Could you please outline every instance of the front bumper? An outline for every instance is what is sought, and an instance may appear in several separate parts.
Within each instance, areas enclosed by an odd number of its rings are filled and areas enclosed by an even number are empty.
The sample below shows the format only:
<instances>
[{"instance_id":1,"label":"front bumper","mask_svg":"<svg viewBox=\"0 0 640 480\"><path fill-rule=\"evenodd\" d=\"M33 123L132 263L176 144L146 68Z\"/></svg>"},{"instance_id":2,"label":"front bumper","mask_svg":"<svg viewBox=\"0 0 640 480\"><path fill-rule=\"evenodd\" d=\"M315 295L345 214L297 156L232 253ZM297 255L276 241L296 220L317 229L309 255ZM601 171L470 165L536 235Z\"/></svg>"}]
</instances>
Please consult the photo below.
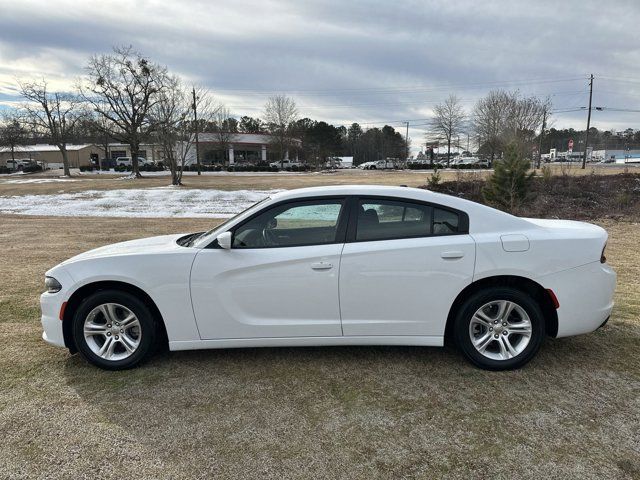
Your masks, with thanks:
<instances>
[{"instance_id":1,"label":"front bumper","mask_svg":"<svg viewBox=\"0 0 640 480\"><path fill-rule=\"evenodd\" d=\"M60 347L66 347L64 339L63 322L60 318L61 309L63 305L68 299L70 290L69 289L73 284L73 280L63 267L58 266L47 272L47 275L52 276L58 280L63 287L62 290L56 293L44 293L40 296L41 316L41 322L43 329L42 338L48 343Z\"/></svg>"},{"instance_id":2,"label":"front bumper","mask_svg":"<svg viewBox=\"0 0 640 480\"><path fill-rule=\"evenodd\" d=\"M557 311L558 319L558 330L557 337L563 337L592 332L602 326L610 315L613 307L613 299L616 283L617 275L606 263L594 262L589 264L542 277L538 280L545 288L553 290L558 299L559 307Z\"/></svg>"},{"instance_id":3,"label":"front bumper","mask_svg":"<svg viewBox=\"0 0 640 480\"><path fill-rule=\"evenodd\" d=\"M59 347L65 347L63 328L63 322L59 317L63 302L61 292L55 294L43 293L40 298L41 312L42 310L41 321L43 329L42 337L46 342Z\"/></svg>"}]
</instances>

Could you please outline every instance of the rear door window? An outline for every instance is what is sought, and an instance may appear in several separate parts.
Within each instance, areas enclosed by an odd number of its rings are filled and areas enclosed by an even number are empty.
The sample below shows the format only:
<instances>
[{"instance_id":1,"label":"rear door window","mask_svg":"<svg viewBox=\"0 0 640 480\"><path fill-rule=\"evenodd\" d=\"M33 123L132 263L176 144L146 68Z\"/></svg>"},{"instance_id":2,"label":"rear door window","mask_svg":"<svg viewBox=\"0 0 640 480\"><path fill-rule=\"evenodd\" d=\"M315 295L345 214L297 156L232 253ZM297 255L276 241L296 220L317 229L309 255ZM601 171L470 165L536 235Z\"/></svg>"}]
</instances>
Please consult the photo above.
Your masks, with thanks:
<instances>
[{"instance_id":1,"label":"rear door window","mask_svg":"<svg viewBox=\"0 0 640 480\"><path fill-rule=\"evenodd\" d=\"M377 200L361 199L358 204L357 215L356 241L368 241L429 236L432 232L432 222L433 208L428 205L402 201L388 200Z\"/></svg>"}]
</instances>

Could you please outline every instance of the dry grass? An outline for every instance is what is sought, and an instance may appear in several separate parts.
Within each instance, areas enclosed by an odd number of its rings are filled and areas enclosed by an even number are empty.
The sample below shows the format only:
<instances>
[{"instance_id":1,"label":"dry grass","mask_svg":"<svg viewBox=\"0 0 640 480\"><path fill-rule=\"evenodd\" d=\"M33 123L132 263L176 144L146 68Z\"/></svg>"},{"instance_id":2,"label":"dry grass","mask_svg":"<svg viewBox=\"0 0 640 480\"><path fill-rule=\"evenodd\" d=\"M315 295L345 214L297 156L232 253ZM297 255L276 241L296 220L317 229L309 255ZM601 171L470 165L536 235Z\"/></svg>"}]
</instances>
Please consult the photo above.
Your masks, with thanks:
<instances>
[{"instance_id":1,"label":"dry grass","mask_svg":"<svg viewBox=\"0 0 640 480\"><path fill-rule=\"evenodd\" d=\"M418 186L425 185L432 172L404 170L400 171L373 171L354 169L331 172L323 172L271 174L253 174L245 173L239 174L189 175L184 177L184 188L207 188L227 190L250 189L289 189L325 185L370 184L381 185L399 185ZM171 182L169 176L148 176L141 179L131 179L124 175L92 175L86 174L73 176L72 182L32 183L7 183L7 181L22 180L49 179L57 177L60 171L49 171L43 173L20 176L0 176L0 195L48 194L64 192L70 193L88 190L98 190L161 187ZM582 170L576 165L572 165L570 170L563 172L568 175L588 175L594 172L601 174L614 174L623 172L626 168L617 166L589 166L586 170ZM489 175L490 171L440 171L441 181L456 180L475 180ZM552 172L558 176L562 173L559 165L552 165ZM629 166L628 171L640 171L640 167Z\"/></svg>"},{"instance_id":2,"label":"dry grass","mask_svg":"<svg viewBox=\"0 0 640 480\"><path fill-rule=\"evenodd\" d=\"M640 478L640 260L636 252L640 225L606 221L611 237L607 254L620 275L615 308L611 323L595 333L573 338L546 341L538 357L522 371L491 374L471 367L453 349L363 347L359 348L254 349L164 353L137 370L115 373L94 369L78 357L42 343L37 299L44 271L62 259L94 246L135 237L206 228L213 222L206 220L51 218L0 216L0 241L3 247L0 301L0 430L3 436L0 452L0 478L339 478Z\"/></svg>"}]
</instances>

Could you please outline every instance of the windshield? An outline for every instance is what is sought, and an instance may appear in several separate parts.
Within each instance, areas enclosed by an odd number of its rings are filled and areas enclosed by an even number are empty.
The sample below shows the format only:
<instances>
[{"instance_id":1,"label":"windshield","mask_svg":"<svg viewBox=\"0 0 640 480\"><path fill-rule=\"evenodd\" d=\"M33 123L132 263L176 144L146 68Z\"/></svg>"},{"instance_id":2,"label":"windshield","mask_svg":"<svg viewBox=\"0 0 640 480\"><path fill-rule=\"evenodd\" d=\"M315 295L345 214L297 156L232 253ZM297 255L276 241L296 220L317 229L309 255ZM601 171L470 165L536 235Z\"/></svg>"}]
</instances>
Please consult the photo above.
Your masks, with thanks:
<instances>
[{"instance_id":1,"label":"windshield","mask_svg":"<svg viewBox=\"0 0 640 480\"><path fill-rule=\"evenodd\" d=\"M195 245L196 241L203 240L209 237L214 237L221 233L225 231L226 227L235 221L238 217L255 208L267 201L271 199L268 197L255 203L239 213L223 222L212 229L197 236L190 241L191 245Z\"/></svg>"}]
</instances>

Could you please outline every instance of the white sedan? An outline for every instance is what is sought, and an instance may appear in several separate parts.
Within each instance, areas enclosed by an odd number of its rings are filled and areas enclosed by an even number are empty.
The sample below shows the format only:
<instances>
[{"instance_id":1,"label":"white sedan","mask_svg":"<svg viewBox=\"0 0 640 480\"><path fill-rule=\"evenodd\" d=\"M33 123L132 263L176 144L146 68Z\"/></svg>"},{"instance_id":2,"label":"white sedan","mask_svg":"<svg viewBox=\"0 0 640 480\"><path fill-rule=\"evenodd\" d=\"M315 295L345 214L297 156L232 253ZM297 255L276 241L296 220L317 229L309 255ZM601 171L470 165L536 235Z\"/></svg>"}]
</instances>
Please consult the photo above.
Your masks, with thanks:
<instances>
[{"instance_id":1,"label":"white sedan","mask_svg":"<svg viewBox=\"0 0 640 480\"><path fill-rule=\"evenodd\" d=\"M340 186L300 189L273 195L210 231L202 233L161 236L105 246L71 258L45 273L46 292L41 295L43 338L50 343L80 353L93 364L106 369L130 368L149 356L155 347L167 343L170 350L248 347L353 345L393 345L442 346L446 339L452 339L467 358L479 367L495 370L518 368L535 356L545 336L562 337L590 332L605 324L611 312L616 276L603 255L608 234L602 228L583 222L519 218L470 201L409 187Z\"/></svg>"}]
</instances>

